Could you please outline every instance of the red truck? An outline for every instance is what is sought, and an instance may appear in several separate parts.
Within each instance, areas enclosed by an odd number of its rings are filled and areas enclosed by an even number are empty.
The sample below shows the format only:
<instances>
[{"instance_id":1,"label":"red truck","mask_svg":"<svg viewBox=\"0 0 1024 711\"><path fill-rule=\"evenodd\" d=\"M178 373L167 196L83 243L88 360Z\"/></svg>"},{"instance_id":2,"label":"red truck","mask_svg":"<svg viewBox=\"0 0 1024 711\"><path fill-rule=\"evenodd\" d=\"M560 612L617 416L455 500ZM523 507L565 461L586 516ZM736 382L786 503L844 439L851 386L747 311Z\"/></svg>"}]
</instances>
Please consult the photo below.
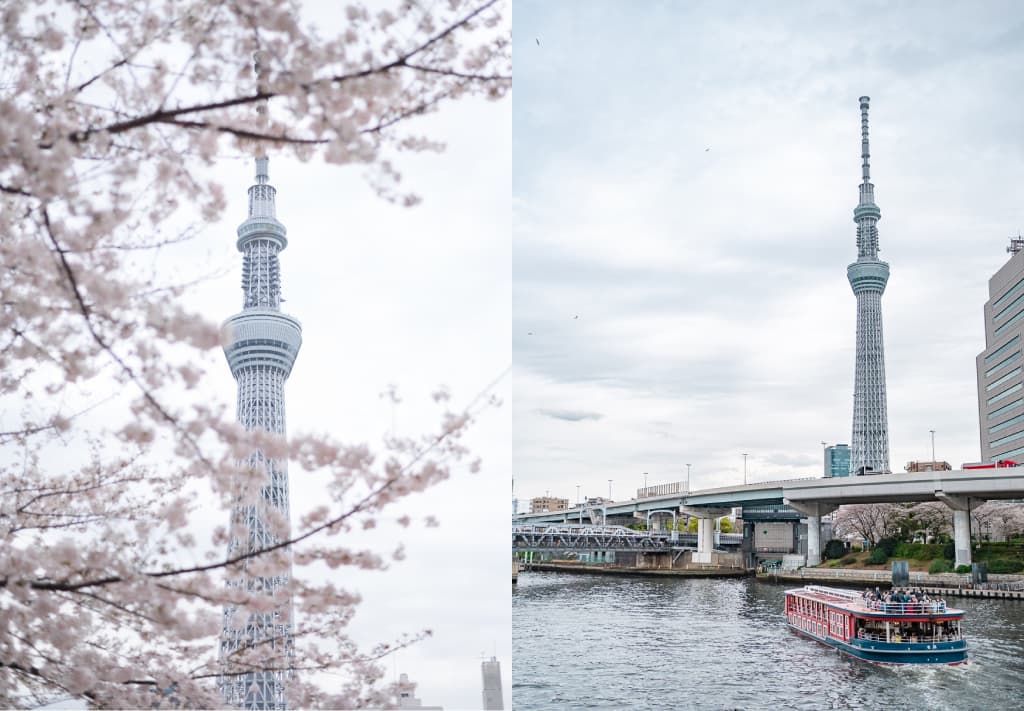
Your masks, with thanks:
<instances>
[{"instance_id":1,"label":"red truck","mask_svg":"<svg viewBox=\"0 0 1024 711\"><path fill-rule=\"evenodd\" d=\"M1005 459L994 462L964 463L960 469L967 470L983 469L1006 468L1020 466L1022 463L1017 462L1014 460Z\"/></svg>"}]
</instances>

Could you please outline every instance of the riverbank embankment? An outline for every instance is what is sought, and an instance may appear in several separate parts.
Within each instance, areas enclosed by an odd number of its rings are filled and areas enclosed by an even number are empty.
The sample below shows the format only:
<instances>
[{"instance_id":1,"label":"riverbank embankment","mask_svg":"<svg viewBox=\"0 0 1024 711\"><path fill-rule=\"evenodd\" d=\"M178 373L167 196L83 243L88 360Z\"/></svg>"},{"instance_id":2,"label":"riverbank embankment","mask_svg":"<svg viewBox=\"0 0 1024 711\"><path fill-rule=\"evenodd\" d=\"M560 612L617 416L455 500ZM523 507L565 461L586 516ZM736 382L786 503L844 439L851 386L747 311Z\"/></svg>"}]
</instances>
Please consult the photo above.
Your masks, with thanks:
<instances>
[{"instance_id":1,"label":"riverbank embankment","mask_svg":"<svg viewBox=\"0 0 1024 711\"><path fill-rule=\"evenodd\" d=\"M750 575L749 571L739 568L711 566L704 568L681 568L665 569L571 563L543 562L529 565L528 570L582 573L589 574L620 575L671 577L696 577L700 578L719 577L744 577Z\"/></svg>"},{"instance_id":2,"label":"riverbank embankment","mask_svg":"<svg viewBox=\"0 0 1024 711\"><path fill-rule=\"evenodd\" d=\"M1024 601L1024 575L989 575L988 583L972 584L969 575L944 573L935 574L911 572L908 585L933 595L949 597L992 598ZM819 583L855 587L891 586L892 580L891 571L843 570L808 568L757 574L758 579L774 582Z\"/></svg>"}]
</instances>

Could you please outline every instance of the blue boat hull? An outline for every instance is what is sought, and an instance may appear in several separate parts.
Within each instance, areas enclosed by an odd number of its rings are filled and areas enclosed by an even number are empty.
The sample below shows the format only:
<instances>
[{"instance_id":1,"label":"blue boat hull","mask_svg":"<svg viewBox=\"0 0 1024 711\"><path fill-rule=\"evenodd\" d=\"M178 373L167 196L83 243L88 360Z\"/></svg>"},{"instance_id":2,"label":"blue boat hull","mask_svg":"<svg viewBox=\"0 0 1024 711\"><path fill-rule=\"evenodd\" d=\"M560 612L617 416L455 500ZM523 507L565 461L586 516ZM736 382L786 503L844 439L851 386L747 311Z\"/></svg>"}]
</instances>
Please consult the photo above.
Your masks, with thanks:
<instances>
[{"instance_id":1,"label":"blue boat hull","mask_svg":"<svg viewBox=\"0 0 1024 711\"><path fill-rule=\"evenodd\" d=\"M832 638L823 638L790 625L791 629L800 635L835 648L844 653L861 660L884 665L937 664L953 665L966 663L968 658L966 641L962 640L942 642L918 643L890 643L858 639L846 642Z\"/></svg>"}]
</instances>

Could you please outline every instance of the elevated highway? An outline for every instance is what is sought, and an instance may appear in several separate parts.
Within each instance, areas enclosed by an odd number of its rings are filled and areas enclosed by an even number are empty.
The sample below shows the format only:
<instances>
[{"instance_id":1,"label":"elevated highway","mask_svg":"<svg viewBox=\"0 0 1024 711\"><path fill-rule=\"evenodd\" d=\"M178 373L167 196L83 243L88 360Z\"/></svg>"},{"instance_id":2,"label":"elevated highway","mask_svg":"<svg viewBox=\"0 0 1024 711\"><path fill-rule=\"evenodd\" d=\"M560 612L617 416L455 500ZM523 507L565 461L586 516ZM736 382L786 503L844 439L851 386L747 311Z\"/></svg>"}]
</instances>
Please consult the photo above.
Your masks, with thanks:
<instances>
[{"instance_id":1,"label":"elevated highway","mask_svg":"<svg viewBox=\"0 0 1024 711\"><path fill-rule=\"evenodd\" d=\"M808 565L820 564L820 518L844 504L941 501L953 511L954 537L957 565L970 564L969 512L972 507L991 499L1024 499L1024 466L1011 468L883 474L855 477L798 479L742 485L662 495L611 503L599 507L607 516L644 514L659 510L674 509L699 518L698 551L699 555L710 554L712 536L711 519L725 515L733 507L768 505L785 505L802 513L808 523ZM583 514L578 508L563 511L516 515L513 523L571 523Z\"/></svg>"}]
</instances>

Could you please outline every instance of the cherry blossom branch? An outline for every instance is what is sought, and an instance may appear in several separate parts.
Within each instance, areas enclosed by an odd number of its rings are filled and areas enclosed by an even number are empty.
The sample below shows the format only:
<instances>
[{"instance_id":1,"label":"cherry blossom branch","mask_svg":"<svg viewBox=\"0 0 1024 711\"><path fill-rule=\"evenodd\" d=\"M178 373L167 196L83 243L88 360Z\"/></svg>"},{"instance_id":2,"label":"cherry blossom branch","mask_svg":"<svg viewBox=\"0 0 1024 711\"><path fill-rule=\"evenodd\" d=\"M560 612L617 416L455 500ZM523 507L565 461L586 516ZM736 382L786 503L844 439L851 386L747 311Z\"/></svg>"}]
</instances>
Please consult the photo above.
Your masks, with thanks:
<instances>
[{"instance_id":1,"label":"cherry blossom branch","mask_svg":"<svg viewBox=\"0 0 1024 711\"><path fill-rule=\"evenodd\" d=\"M147 622L153 623L157 622L154 618L139 611L131 609L125 605L118 602L84 590L75 590L72 594L85 597L113 608L131 616L136 617ZM99 612L98 608L92 608L96 611ZM112 620L117 618L111 618Z\"/></svg>"},{"instance_id":2,"label":"cherry blossom branch","mask_svg":"<svg viewBox=\"0 0 1024 711\"><path fill-rule=\"evenodd\" d=\"M299 88L307 92L312 91L317 85L330 84L335 86L403 67L417 71L444 74L473 81L486 83L511 80L511 76L463 73L417 65L410 65L409 60L469 23L481 13L495 5L498 0L489 0L482 5L415 48L387 63L355 72L335 76L300 84ZM161 109L142 116L96 128L90 128L70 133L67 138L73 143L82 143L97 133L117 134L153 123L171 123L180 116L250 104L281 96L281 92L270 90L259 90L253 94L172 109ZM39 147L51 148L53 144L45 143Z\"/></svg>"},{"instance_id":3,"label":"cherry blossom branch","mask_svg":"<svg viewBox=\"0 0 1024 711\"><path fill-rule=\"evenodd\" d=\"M5 661L0 658L0 668L7 668L33 679L39 679L57 687L66 693L70 693L68 688L57 680L47 675L35 665L27 666L11 661ZM48 658L47 655L43 654L31 644L22 639L21 641L27 644L34 649L39 656L49 662L60 665L58 661ZM84 692L79 695L91 700L96 700L89 692Z\"/></svg>"},{"instance_id":4,"label":"cherry blossom branch","mask_svg":"<svg viewBox=\"0 0 1024 711\"><path fill-rule=\"evenodd\" d=\"M54 233L46 205L43 205L41 212L48 237L56 253L72 294L92 338L114 361L129 378L133 382L139 387L143 397L165 421L172 425L175 429L191 447L199 460L209 469L214 469L213 464L205 457L198 444L192 436L180 428L177 419L167 412L140 380L132 368L122 359L96 330L91 317L91 312L82 295L75 276L66 257L67 251L62 248Z\"/></svg>"},{"instance_id":5,"label":"cherry blossom branch","mask_svg":"<svg viewBox=\"0 0 1024 711\"><path fill-rule=\"evenodd\" d=\"M40 425L27 428L21 430L13 431L0 432L0 440L7 438L20 438L29 436L50 430L56 430L58 425L54 422L44 425Z\"/></svg>"},{"instance_id":6,"label":"cherry blossom branch","mask_svg":"<svg viewBox=\"0 0 1024 711\"><path fill-rule=\"evenodd\" d=\"M416 71L463 79L467 80L488 82L505 81L511 80L511 76L498 74L486 75L482 75L474 73L467 73L445 68L438 68L404 62L401 66Z\"/></svg>"},{"instance_id":7,"label":"cherry blossom branch","mask_svg":"<svg viewBox=\"0 0 1024 711\"><path fill-rule=\"evenodd\" d=\"M0 432L0 444L9 439L19 439L50 430L60 431L65 425L115 398L118 394L115 392L107 397L97 401L72 414L64 416L58 415L49 424L29 427L21 430ZM14 331L15 335L22 338L27 342L31 342L18 331ZM33 344L37 349L41 350L38 345ZM134 456L131 461L134 462L136 458Z\"/></svg>"},{"instance_id":8,"label":"cherry blossom branch","mask_svg":"<svg viewBox=\"0 0 1024 711\"><path fill-rule=\"evenodd\" d=\"M16 195L23 197L34 197L32 193L28 191L24 190L20 188L11 187L6 185L0 184L0 192L9 194Z\"/></svg>"},{"instance_id":9,"label":"cherry blossom branch","mask_svg":"<svg viewBox=\"0 0 1024 711\"><path fill-rule=\"evenodd\" d=\"M311 145L322 145L330 142L329 139L312 139L281 135L270 134L247 129L229 126L203 121L189 121L178 119L161 119L154 122L190 129L211 130L232 135L241 138L265 141L282 144Z\"/></svg>"},{"instance_id":10,"label":"cherry blossom branch","mask_svg":"<svg viewBox=\"0 0 1024 711\"><path fill-rule=\"evenodd\" d=\"M362 130L362 133L371 134L380 133L393 125L411 117L425 112L442 101L450 97L461 87L457 86L434 97L427 101L422 102L413 108L405 110L390 118L382 121L370 128Z\"/></svg>"},{"instance_id":11,"label":"cherry blossom branch","mask_svg":"<svg viewBox=\"0 0 1024 711\"><path fill-rule=\"evenodd\" d=\"M32 515L43 515L45 514L35 514L27 510L27 507L43 499L55 496L65 496L71 498L80 497L90 491L142 481L145 478L141 477L131 477L102 482L89 486L39 493L16 509L16 513L26 513ZM53 512L44 515L72 515L66 512ZM13 493L20 493L19 489L4 494Z\"/></svg>"},{"instance_id":12,"label":"cherry blossom branch","mask_svg":"<svg viewBox=\"0 0 1024 711\"><path fill-rule=\"evenodd\" d=\"M432 451L463 428L468 421L468 411L510 371L511 365L476 395L462 415L459 426L447 428L434 438L427 447L421 450L395 474L378 487L371 490L347 511L299 535L266 547L254 550L209 564L162 571L142 572L141 576L157 579L195 573L207 572L231 566L299 543L325 530L334 528L369 507L375 499L392 487L413 467ZM102 578L74 583L59 581L36 580L29 583L32 589L73 591L78 589L124 582L123 576L107 576ZM0 581L0 587L6 586L6 578Z\"/></svg>"},{"instance_id":13,"label":"cherry blossom branch","mask_svg":"<svg viewBox=\"0 0 1024 711\"><path fill-rule=\"evenodd\" d=\"M223 568L282 549L303 541L325 530L334 528L353 516L363 511L380 495L393 486L405 473L425 456L459 430L446 430L436 437L425 449L420 452L395 475L387 480L383 484L369 492L346 512L311 529L302 534L269 546L244 553L213 563L164 571L142 572L142 576L157 579L195 573L201 573ZM49 590L72 591L84 588L107 585L126 581L123 576L113 575L95 579L73 583L57 581L36 580L29 583L30 588L41 590ZM4 578L0 583L0 588L8 583Z\"/></svg>"},{"instance_id":14,"label":"cherry blossom branch","mask_svg":"<svg viewBox=\"0 0 1024 711\"><path fill-rule=\"evenodd\" d=\"M406 60L424 51L433 45L439 42L460 28L464 26L486 10L494 6L498 0L489 0L482 5L460 20L454 23L439 34L427 40L418 47L406 53L399 61L404 64Z\"/></svg>"}]
</instances>

